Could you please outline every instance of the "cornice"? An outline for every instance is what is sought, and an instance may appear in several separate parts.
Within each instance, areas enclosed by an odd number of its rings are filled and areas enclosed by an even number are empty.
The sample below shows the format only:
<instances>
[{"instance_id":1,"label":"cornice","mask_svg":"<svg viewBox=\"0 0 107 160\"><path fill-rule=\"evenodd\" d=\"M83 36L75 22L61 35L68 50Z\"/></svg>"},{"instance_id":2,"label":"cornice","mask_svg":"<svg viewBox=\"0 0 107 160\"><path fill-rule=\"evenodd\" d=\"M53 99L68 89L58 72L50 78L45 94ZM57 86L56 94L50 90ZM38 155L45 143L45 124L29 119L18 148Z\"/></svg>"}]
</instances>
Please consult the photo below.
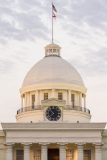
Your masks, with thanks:
<instances>
[{"instance_id":1,"label":"cornice","mask_svg":"<svg viewBox=\"0 0 107 160\"><path fill-rule=\"evenodd\" d=\"M23 94L26 92L39 90L50 89L55 89L53 88L58 89L72 90L79 91L85 94L87 92L87 88L86 87L74 84L64 83L44 83L42 84L36 84L30 85L20 88L20 93Z\"/></svg>"},{"instance_id":2,"label":"cornice","mask_svg":"<svg viewBox=\"0 0 107 160\"><path fill-rule=\"evenodd\" d=\"M63 123L63 121L61 122L53 123L49 122L45 123L47 122L35 123L1 123L3 130L102 130L100 131L104 130L106 123Z\"/></svg>"}]
</instances>

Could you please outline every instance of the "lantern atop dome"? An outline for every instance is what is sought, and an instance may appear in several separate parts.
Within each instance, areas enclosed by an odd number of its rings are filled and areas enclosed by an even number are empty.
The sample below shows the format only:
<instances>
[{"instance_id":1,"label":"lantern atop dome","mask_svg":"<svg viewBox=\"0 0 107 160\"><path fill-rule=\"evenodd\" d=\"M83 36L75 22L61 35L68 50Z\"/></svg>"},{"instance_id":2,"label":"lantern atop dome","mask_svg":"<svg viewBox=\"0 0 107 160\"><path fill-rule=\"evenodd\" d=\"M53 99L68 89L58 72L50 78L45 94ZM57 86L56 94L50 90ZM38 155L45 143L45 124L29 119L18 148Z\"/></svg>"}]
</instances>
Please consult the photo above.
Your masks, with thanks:
<instances>
[{"instance_id":1,"label":"lantern atop dome","mask_svg":"<svg viewBox=\"0 0 107 160\"><path fill-rule=\"evenodd\" d=\"M53 56L57 56L60 57L60 53L61 47L59 45L52 43L48 45L44 48L45 50L45 57Z\"/></svg>"}]
</instances>

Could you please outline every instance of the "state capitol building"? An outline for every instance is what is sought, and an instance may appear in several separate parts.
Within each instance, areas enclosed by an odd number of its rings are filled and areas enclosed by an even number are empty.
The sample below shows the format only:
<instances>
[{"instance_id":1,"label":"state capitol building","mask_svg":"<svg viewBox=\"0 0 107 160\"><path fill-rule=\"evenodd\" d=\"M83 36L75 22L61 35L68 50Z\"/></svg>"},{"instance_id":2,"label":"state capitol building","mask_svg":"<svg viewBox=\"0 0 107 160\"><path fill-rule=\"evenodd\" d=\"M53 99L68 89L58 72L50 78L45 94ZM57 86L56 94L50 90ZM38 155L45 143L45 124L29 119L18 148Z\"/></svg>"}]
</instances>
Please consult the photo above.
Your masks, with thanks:
<instances>
[{"instance_id":1,"label":"state capitol building","mask_svg":"<svg viewBox=\"0 0 107 160\"><path fill-rule=\"evenodd\" d=\"M60 50L61 52L61 46L51 43L45 47L45 57L33 66L26 76L20 89L21 100L21 104L20 108L16 112L16 117L17 123L1 123L2 127L2 130L0 130L0 160L107 160L107 130L105 129L106 123L91 123L91 111L86 106L86 98L87 90L81 77L77 70L69 63L61 57Z\"/></svg>"}]
</instances>

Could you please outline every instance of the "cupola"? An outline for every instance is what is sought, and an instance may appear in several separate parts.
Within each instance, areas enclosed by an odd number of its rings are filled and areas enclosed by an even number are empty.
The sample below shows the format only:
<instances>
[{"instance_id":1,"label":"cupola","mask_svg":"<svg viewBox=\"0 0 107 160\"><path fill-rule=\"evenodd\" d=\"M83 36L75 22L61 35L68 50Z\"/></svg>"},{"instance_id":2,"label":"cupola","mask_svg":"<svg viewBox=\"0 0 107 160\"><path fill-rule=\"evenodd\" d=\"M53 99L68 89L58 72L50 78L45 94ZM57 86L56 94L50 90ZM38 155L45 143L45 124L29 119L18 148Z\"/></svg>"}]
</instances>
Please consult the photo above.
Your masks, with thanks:
<instances>
[{"instance_id":1,"label":"cupola","mask_svg":"<svg viewBox=\"0 0 107 160\"><path fill-rule=\"evenodd\" d=\"M60 57L60 53L61 47L60 46L53 43L52 43L48 45L44 48L45 50L45 57L52 56L56 56Z\"/></svg>"}]
</instances>

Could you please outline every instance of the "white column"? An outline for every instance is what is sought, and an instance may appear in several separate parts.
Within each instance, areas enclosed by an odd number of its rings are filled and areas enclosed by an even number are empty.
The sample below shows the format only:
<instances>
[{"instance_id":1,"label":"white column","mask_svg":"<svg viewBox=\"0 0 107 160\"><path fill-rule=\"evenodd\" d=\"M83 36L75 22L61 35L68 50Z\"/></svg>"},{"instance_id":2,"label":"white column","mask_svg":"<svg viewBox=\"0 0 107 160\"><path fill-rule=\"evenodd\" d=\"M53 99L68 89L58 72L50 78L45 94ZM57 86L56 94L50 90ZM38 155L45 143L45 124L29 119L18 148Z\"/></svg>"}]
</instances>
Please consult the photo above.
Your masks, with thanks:
<instances>
[{"instance_id":1,"label":"white column","mask_svg":"<svg viewBox=\"0 0 107 160\"><path fill-rule=\"evenodd\" d=\"M101 155L102 145L104 144L101 143L99 144L95 144L95 160L103 160L101 159Z\"/></svg>"},{"instance_id":2,"label":"white column","mask_svg":"<svg viewBox=\"0 0 107 160\"><path fill-rule=\"evenodd\" d=\"M27 106L30 106L30 92L28 92L27 95Z\"/></svg>"},{"instance_id":3,"label":"white column","mask_svg":"<svg viewBox=\"0 0 107 160\"><path fill-rule=\"evenodd\" d=\"M24 160L30 160L30 146L33 144L29 143L22 143L22 144L24 148Z\"/></svg>"},{"instance_id":4,"label":"white column","mask_svg":"<svg viewBox=\"0 0 107 160\"><path fill-rule=\"evenodd\" d=\"M23 108L23 95L21 95L21 108Z\"/></svg>"},{"instance_id":5,"label":"white column","mask_svg":"<svg viewBox=\"0 0 107 160\"><path fill-rule=\"evenodd\" d=\"M77 160L84 160L84 155L83 154L84 148L84 144L83 143L79 143L75 145L77 145Z\"/></svg>"},{"instance_id":6,"label":"white column","mask_svg":"<svg viewBox=\"0 0 107 160\"><path fill-rule=\"evenodd\" d=\"M77 99L77 106L80 106L80 99L79 92L77 92L77 96L78 94Z\"/></svg>"},{"instance_id":7,"label":"white column","mask_svg":"<svg viewBox=\"0 0 107 160\"><path fill-rule=\"evenodd\" d=\"M67 104L71 105L71 90L68 90L68 96L69 100L68 101L69 103Z\"/></svg>"},{"instance_id":8,"label":"white column","mask_svg":"<svg viewBox=\"0 0 107 160\"><path fill-rule=\"evenodd\" d=\"M68 143L57 143L59 147L59 155L60 159L58 160L66 160L66 148L65 148Z\"/></svg>"},{"instance_id":9,"label":"white column","mask_svg":"<svg viewBox=\"0 0 107 160\"><path fill-rule=\"evenodd\" d=\"M13 160L12 151L12 146L15 144L13 143L4 143L4 144L6 147L6 160Z\"/></svg>"},{"instance_id":10,"label":"white column","mask_svg":"<svg viewBox=\"0 0 107 160\"><path fill-rule=\"evenodd\" d=\"M39 102L38 97L38 90L36 90L36 95L35 104L38 105L40 104L37 102Z\"/></svg>"},{"instance_id":11,"label":"white column","mask_svg":"<svg viewBox=\"0 0 107 160\"><path fill-rule=\"evenodd\" d=\"M48 160L48 147L49 143L39 143L41 146L41 160Z\"/></svg>"},{"instance_id":12,"label":"white column","mask_svg":"<svg viewBox=\"0 0 107 160\"><path fill-rule=\"evenodd\" d=\"M82 107L82 92L80 92L80 107Z\"/></svg>"},{"instance_id":13,"label":"white column","mask_svg":"<svg viewBox=\"0 0 107 160\"><path fill-rule=\"evenodd\" d=\"M55 89L52 89L52 98L55 98Z\"/></svg>"},{"instance_id":14,"label":"white column","mask_svg":"<svg viewBox=\"0 0 107 160\"><path fill-rule=\"evenodd\" d=\"M84 108L86 108L86 95L84 95Z\"/></svg>"}]
</instances>

